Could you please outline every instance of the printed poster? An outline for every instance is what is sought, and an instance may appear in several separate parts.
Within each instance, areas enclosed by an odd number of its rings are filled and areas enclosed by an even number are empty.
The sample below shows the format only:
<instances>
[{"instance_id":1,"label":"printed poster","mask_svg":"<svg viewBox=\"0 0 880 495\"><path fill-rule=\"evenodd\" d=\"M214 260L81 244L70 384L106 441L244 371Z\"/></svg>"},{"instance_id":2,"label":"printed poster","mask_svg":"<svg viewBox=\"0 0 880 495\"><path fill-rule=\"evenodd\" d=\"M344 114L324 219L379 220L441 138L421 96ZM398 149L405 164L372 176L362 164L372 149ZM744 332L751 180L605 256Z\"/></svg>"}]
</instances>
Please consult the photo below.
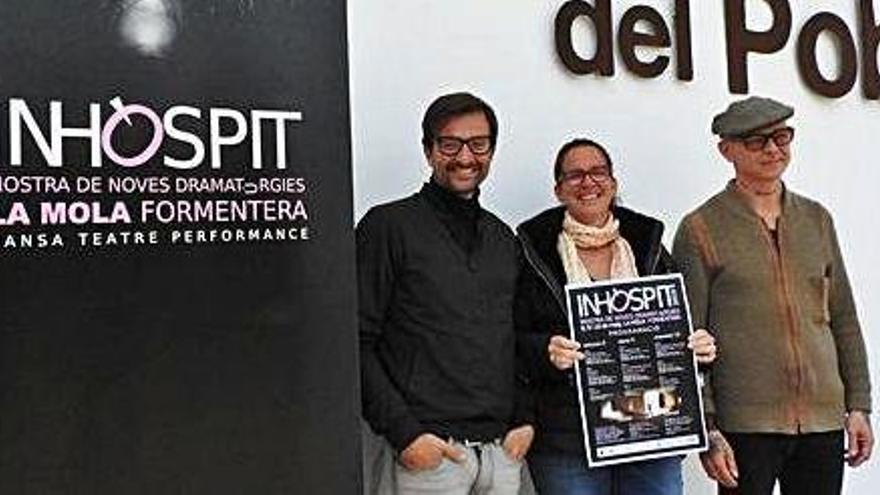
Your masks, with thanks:
<instances>
[{"instance_id":1,"label":"printed poster","mask_svg":"<svg viewBox=\"0 0 880 495\"><path fill-rule=\"evenodd\" d=\"M696 363L693 353L686 346L692 327L684 284L680 274L566 285L571 340L579 341L586 356L575 368L588 465L596 467L685 454L706 449L707 441Z\"/></svg>"}]
</instances>

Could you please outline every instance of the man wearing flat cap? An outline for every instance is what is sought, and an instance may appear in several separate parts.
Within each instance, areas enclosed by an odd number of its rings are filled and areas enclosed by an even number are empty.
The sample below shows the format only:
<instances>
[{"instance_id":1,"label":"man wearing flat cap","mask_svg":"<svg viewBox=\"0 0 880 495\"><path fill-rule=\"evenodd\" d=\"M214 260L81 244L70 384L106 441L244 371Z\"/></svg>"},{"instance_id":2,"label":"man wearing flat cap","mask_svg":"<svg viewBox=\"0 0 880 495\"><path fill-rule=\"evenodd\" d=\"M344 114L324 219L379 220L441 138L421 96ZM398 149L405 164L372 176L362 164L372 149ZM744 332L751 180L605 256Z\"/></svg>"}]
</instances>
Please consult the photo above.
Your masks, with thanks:
<instances>
[{"instance_id":1,"label":"man wearing flat cap","mask_svg":"<svg viewBox=\"0 0 880 495\"><path fill-rule=\"evenodd\" d=\"M718 481L720 494L771 494L778 479L782 494L839 494L842 486L844 458L854 467L869 459L874 441L869 419L871 400L866 353L857 314L831 216L819 203L790 191L781 179L790 161L794 130L788 123L794 108L768 98L753 97L733 103L713 120L712 131L721 138L717 146L722 156L733 165L735 177L722 190L683 219L676 234L673 253L686 280L695 327L709 328L718 340L719 355L708 374L704 390L711 449L700 458L708 475Z\"/></svg>"}]
</instances>

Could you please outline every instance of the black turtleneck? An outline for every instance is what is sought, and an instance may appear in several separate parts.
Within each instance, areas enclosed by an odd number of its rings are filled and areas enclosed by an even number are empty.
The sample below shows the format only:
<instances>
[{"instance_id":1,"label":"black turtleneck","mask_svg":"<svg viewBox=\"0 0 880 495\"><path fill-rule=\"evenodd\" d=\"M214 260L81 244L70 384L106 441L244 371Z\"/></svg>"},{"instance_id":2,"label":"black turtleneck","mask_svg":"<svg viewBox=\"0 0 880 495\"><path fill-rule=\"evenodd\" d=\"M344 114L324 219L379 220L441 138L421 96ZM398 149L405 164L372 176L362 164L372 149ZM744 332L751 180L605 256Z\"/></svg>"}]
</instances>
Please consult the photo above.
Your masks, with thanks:
<instances>
[{"instance_id":1,"label":"black turtleneck","mask_svg":"<svg viewBox=\"0 0 880 495\"><path fill-rule=\"evenodd\" d=\"M449 231L454 241L468 254L473 253L478 239L478 232L477 227L481 209L478 198L480 192L476 190L471 198L464 198L450 191L436 183L433 178L423 186L422 192L431 204L437 211L441 221Z\"/></svg>"}]
</instances>

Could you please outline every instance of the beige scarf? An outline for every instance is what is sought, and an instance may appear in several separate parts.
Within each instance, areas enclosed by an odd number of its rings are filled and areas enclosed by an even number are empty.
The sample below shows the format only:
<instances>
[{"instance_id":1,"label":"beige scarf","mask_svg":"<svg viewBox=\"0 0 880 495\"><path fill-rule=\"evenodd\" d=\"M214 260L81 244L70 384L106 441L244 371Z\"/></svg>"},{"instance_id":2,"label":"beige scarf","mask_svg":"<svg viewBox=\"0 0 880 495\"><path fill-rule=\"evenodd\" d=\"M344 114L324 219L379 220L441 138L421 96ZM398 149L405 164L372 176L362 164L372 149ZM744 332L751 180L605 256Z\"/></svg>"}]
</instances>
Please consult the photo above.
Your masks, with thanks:
<instances>
[{"instance_id":1,"label":"beige scarf","mask_svg":"<svg viewBox=\"0 0 880 495\"><path fill-rule=\"evenodd\" d=\"M559 235L557 245L569 283L587 283L593 280L587 268L578 255L578 248L596 248L612 244L613 254L610 270L610 279L629 278L638 277L634 256L630 245L619 233L619 221L610 215L605 225L601 227L588 226L577 221L566 211L562 230Z\"/></svg>"}]
</instances>

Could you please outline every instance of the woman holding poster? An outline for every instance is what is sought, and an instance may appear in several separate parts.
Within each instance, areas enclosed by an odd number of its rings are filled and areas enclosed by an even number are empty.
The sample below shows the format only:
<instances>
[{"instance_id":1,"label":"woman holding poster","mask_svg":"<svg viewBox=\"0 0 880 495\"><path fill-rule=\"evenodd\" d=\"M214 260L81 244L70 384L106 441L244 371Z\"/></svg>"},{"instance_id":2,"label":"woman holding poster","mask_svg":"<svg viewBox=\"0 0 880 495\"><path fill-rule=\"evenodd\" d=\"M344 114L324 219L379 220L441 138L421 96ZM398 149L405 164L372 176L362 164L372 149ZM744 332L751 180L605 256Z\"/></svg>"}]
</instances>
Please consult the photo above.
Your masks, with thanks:
<instances>
[{"instance_id":1,"label":"woman holding poster","mask_svg":"<svg viewBox=\"0 0 880 495\"><path fill-rule=\"evenodd\" d=\"M661 243L663 223L615 204L617 185L609 154L600 144L586 139L576 139L565 144L558 152L554 168L555 194L562 205L548 210L525 222L517 229L526 260L519 284L516 303L517 350L533 385L536 435L528 461L538 492L542 494L637 495L676 495L682 493L680 457L669 457L599 468L588 468L573 369L576 362L586 357L578 342L569 339L564 290L565 283L627 278L666 273L671 270L671 258ZM710 363L715 357L714 338L702 328L691 336L688 346L693 349L700 363ZM607 414L628 414L618 407Z\"/></svg>"}]
</instances>

